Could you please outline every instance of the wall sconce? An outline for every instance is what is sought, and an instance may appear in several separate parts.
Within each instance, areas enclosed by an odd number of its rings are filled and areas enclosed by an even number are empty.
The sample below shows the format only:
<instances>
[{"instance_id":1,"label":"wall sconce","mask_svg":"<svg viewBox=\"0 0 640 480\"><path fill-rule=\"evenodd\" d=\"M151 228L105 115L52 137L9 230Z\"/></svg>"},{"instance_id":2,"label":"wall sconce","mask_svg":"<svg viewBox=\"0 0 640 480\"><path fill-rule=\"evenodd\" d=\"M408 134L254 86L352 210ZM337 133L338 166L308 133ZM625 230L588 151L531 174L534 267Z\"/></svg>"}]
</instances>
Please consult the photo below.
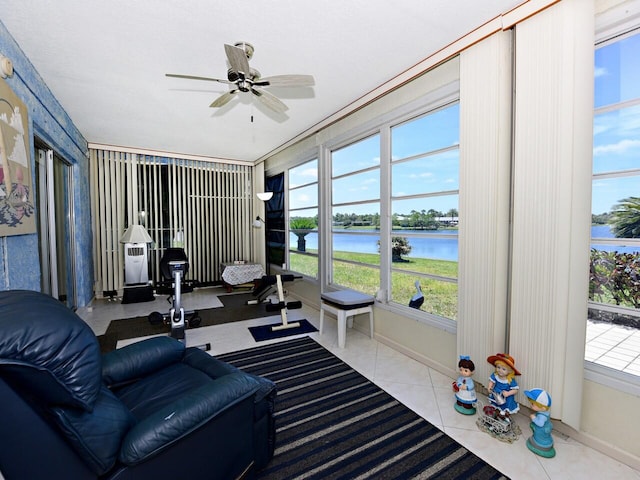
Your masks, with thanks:
<instances>
[{"instance_id":1,"label":"wall sconce","mask_svg":"<svg viewBox=\"0 0 640 480\"><path fill-rule=\"evenodd\" d=\"M265 223L266 224L264 220L259 216L257 216L255 220L253 222L253 227L256 228L261 228L263 223Z\"/></svg>"},{"instance_id":2,"label":"wall sconce","mask_svg":"<svg viewBox=\"0 0 640 480\"><path fill-rule=\"evenodd\" d=\"M259 192L255 194L259 197L257 198L265 202L270 200L273 196L273 192Z\"/></svg>"},{"instance_id":3,"label":"wall sconce","mask_svg":"<svg viewBox=\"0 0 640 480\"><path fill-rule=\"evenodd\" d=\"M13 65L10 59L5 56L1 54L0 55L0 77L4 78L11 77L13 74Z\"/></svg>"}]
</instances>

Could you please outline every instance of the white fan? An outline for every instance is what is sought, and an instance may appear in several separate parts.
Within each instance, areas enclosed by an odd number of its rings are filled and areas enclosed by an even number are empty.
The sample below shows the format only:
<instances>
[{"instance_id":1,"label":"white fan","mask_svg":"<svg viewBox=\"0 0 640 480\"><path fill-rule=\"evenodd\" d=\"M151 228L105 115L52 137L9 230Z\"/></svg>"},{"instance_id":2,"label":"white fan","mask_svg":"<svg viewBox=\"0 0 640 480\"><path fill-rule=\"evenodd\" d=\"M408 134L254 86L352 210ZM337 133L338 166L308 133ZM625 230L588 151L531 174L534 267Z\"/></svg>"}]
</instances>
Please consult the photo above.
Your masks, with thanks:
<instances>
[{"instance_id":1,"label":"white fan","mask_svg":"<svg viewBox=\"0 0 640 480\"><path fill-rule=\"evenodd\" d=\"M224 44L226 55L230 65L227 74L227 80L208 77L166 73L168 77L218 82L228 84L230 89L211 103L210 107L221 107L229 102L239 92L250 92L267 107L276 112L281 113L289 109L283 102L274 95L262 88L271 86L278 87L309 87L316 84L312 75L278 75L262 78L259 71L250 67L248 62L253 56L254 48L251 44L244 42L239 42L234 45Z\"/></svg>"}]
</instances>

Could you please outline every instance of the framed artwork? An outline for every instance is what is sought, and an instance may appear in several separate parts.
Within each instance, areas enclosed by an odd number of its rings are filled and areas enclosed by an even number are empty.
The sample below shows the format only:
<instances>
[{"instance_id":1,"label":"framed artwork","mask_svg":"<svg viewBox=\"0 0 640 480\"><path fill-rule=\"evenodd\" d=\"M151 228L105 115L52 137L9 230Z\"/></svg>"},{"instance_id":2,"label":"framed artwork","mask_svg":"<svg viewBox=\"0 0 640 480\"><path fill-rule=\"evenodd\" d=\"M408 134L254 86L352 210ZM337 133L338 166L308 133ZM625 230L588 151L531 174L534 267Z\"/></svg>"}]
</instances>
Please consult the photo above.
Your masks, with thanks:
<instances>
[{"instance_id":1,"label":"framed artwork","mask_svg":"<svg viewBox=\"0 0 640 480\"><path fill-rule=\"evenodd\" d=\"M0 79L0 237L36 233L36 225L34 211L34 189L32 183L27 109L23 102L17 97L4 80Z\"/></svg>"}]
</instances>

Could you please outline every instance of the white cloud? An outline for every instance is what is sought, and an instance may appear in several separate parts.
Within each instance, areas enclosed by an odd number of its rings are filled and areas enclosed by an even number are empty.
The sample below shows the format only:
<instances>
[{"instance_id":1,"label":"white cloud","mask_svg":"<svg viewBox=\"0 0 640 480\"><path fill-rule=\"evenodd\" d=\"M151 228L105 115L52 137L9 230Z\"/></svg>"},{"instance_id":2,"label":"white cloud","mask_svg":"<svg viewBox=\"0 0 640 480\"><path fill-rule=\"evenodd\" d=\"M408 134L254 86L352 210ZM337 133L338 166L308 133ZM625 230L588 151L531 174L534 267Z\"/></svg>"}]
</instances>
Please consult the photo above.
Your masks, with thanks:
<instances>
[{"instance_id":1,"label":"white cloud","mask_svg":"<svg viewBox=\"0 0 640 480\"><path fill-rule=\"evenodd\" d=\"M310 169L306 169L301 172L299 172L300 177L305 177L317 179L317 168L308 168Z\"/></svg>"},{"instance_id":2,"label":"white cloud","mask_svg":"<svg viewBox=\"0 0 640 480\"><path fill-rule=\"evenodd\" d=\"M422 173L413 173L407 176L410 178L415 179L425 178L429 178L433 177L434 174L431 172L424 172Z\"/></svg>"},{"instance_id":3,"label":"white cloud","mask_svg":"<svg viewBox=\"0 0 640 480\"><path fill-rule=\"evenodd\" d=\"M609 131L610 129L609 125L598 123L596 120L594 127L594 135L596 135Z\"/></svg>"},{"instance_id":4,"label":"white cloud","mask_svg":"<svg viewBox=\"0 0 640 480\"><path fill-rule=\"evenodd\" d=\"M594 71L594 75L596 78L599 77L605 76L609 74L606 68L602 67L595 67Z\"/></svg>"},{"instance_id":5,"label":"white cloud","mask_svg":"<svg viewBox=\"0 0 640 480\"><path fill-rule=\"evenodd\" d=\"M611 153L616 154L623 154L627 152L632 149L640 148L640 140L634 140L624 139L617 143L599 146L595 147L593 150L593 154L594 156Z\"/></svg>"}]
</instances>

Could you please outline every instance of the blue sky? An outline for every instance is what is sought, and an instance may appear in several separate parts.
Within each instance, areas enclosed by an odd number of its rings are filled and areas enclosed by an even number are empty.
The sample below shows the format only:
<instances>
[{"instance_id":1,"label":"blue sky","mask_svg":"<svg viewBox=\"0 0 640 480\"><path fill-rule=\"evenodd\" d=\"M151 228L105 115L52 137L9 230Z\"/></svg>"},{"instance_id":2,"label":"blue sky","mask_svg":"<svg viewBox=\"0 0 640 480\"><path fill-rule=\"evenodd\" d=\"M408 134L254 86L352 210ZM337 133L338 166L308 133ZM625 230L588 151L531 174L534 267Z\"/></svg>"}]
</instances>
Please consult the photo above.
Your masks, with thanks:
<instances>
[{"instance_id":1,"label":"blue sky","mask_svg":"<svg viewBox=\"0 0 640 480\"><path fill-rule=\"evenodd\" d=\"M597 114L594 119L593 173L618 172L634 169L640 169L640 102L636 102L640 99L640 33L597 49L595 53L595 105L596 109L629 101L624 108L607 111ZM640 196L640 176L620 176L611 178L601 179L593 181L592 202L592 213L597 214L611 211L612 207L622 199L631 196Z\"/></svg>"},{"instance_id":2,"label":"blue sky","mask_svg":"<svg viewBox=\"0 0 640 480\"><path fill-rule=\"evenodd\" d=\"M392 150L392 196L397 197L455 190L459 189L459 106L456 104L430 114L414 119L393 127L391 136ZM332 152L332 176L336 177L332 184L332 200L334 204L341 204L334 209L334 213L349 213L364 214L379 213L380 183L380 136L376 134ZM291 191L291 206L297 208L317 206L317 184L306 185L317 180L317 159L290 170L289 183L290 187L306 186ZM445 212L458 207L458 195L444 195L434 197L398 200L393 203L393 213L407 214L414 210L420 211L432 209ZM304 212L295 212L302 217ZM363 202L354 205L350 202Z\"/></svg>"},{"instance_id":3,"label":"blue sky","mask_svg":"<svg viewBox=\"0 0 640 480\"><path fill-rule=\"evenodd\" d=\"M594 117L593 166L595 173L616 173L640 168L640 53L640 33L596 49L595 54L595 108L605 108ZM457 104L392 128L392 196L399 197L459 189L459 152L457 148L459 140L459 108ZM344 213L375 213L379 211L379 169L369 171L337 179L333 182L333 203L369 201L365 204L340 206L335 210ZM380 165L380 135L374 135L332 152L332 175L339 176ZM619 175L594 181L592 193L592 214L608 213L622 199L631 196L640 196L640 176ZM444 212L458 207L457 195L395 201L392 213L408 213L412 210L438 210ZM317 161L294 169L290 178L291 186L317 181ZM317 206L317 186L292 192L292 203L301 206ZM404 159L434 151L438 153L405 161ZM606 108L626 101L624 108Z\"/></svg>"}]
</instances>

